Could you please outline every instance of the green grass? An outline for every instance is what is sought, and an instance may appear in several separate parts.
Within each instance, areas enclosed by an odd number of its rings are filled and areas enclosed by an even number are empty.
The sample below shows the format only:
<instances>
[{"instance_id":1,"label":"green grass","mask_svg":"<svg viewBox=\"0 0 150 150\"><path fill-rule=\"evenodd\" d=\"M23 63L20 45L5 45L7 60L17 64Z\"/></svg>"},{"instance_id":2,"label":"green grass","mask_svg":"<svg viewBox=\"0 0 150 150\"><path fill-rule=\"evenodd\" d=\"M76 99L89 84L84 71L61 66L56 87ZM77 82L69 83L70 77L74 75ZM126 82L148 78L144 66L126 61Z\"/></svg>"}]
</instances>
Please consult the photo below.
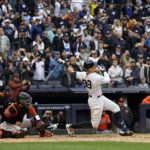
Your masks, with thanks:
<instances>
[{"instance_id":1,"label":"green grass","mask_svg":"<svg viewBox=\"0 0 150 150\"><path fill-rule=\"evenodd\" d=\"M118 142L52 142L48 143L0 143L0 150L149 150L150 148L150 143L136 143Z\"/></svg>"}]
</instances>

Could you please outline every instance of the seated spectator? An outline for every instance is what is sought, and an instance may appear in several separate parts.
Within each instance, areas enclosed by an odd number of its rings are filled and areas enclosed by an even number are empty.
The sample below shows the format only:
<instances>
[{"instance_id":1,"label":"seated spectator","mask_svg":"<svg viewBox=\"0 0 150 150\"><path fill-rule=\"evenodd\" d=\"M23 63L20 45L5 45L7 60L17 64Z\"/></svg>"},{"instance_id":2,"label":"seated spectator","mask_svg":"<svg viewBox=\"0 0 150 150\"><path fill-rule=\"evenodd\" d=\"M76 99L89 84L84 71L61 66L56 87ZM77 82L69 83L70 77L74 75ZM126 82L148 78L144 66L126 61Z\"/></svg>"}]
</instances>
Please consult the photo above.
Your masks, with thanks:
<instances>
[{"instance_id":1,"label":"seated spectator","mask_svg":"<svg viewBox=\"0 0 150 150\"><path fill-rule=\"evenodd\" d=\"M135 60L131 60L130 62L131 68L131 74L129 78L127 78L127 82L126 84L125 82L126 86L137 87L139 83L139 78L140 76L139 71L136 66L135 64Z\"/></svg>"},{"instance_id":2,"label":"seated spectator","mask_svg":"<svg viewBox=\"0 0 150 150\"><path fill-rule=\"evenodd\" d=\"M128 64L127 63L126 68L124 71L124 77L123 75L125 85L127 86L125 87L129 87L130 83L129 79L130 81L132 71L131 66L132 65Z\"/></svg>"},{"instance_id":3,"label":"seated spectator","mask_svg":"<svg viewBox=\"0 0 150 150\"><path fill-rule=\"evenodd\" d=\"M38 54L34 56L36 57L32 60L31 65L32 68L34 72L33 81L32 79L33 84L38 84L44 80L45 78L45 62L44 64L45 60L43 57L42 59L40 54Z\"/></svg>"},{"instance_id":4,"label":"seated spectator","mask_svg":"<svg viewBox=\"0 0 150 150\"><path fill-rule=\"evenodd\" d=\"M18 73L15 73L13 76L12 80L8 82L8 86L11 88L10 93L10 97L12 101L12 102L16 102L17 100L17 96L22 90L22 92L26 92L30 89L31 83L30 81L23 80L21 84L20 81L19 83L20 77ZM27 84L27 86L26 87L22 87L25 85Z\"/></svg>"},{"instance_id":5,"label":"seated spectator","mask_svg":"<svg viewBox=\"0 0 150 150\"><path fill-rule=\"evenodd\" d=\"M42 121L46 123L47 126L51 126L49 125L53 124L53 115L52 111L50 111L46 110L44 113L43 118L42 116Z\"/></svg>"},{"instance_id":6,"label":"seated spectator","mask_svg":"<svg viewBox=\"0 0 150 150\"><path fill-rule=\"evenodd\" d=\"M112 65L108 70L108 74L110 75L111 79L112 86L116 88L122 85L123 85L123 80L122 75L123 77L123 71L119 65L118 66L118 61L117 60L113 60Z\"/></svg>"},{"instance_id":7,"label":"seated spectator","mask_svg":"<svg viewBox=\"0 0 150 150\"><path fill-rule=\"evenodd\" d=\"M58 129L65 129L66 127L65 128L66 122L64 118L64 114L61 110L56 116L57 117L54 117L53 123L56 124L58 124L57 128L58 126Z\"/></svg>"},{"instance_id":8,"label":"seated spectator","mask_svg":"<svg viewBox=\"0 0 150 150\"><path fill-rule=\"evenodd\" d=\"M116 54L119 64L120 63L120 59L122 55L122 49L121 45L117 45L114 53Z\"/></svg>"},{"instance_id":9,"label":"seated spectator","mask_svg":"<svg viewBox=\"0 0 150 150\"><path fill-rule=\"evenodd\" d=\"M137 61L136 65L139 70L140 75L140 79L143 79L144 77L144 70L146 66L147 66L144 62L143 56L138 56L138 63Z\"/></svg>"},{"instance_id":10,"label":"seated spectator","mask_svg":"<svg viewBox=\"0 0 150 150\"><path fill-rule=\"evenodd\" d=\"M138 88L149 88L148 84L146 82L146 78L141 78L140 80L140 84L138 84Z\"/></svg>"},{"instance_id":11,"label":"seated spectator","mask_svg":"<svg viewBox=\"0 0 150 150\"><path fill-rule=\"evenodd\" d=\"M33 76L33 71L31 67L30 68L30 63L28 58L26 57L24 57L22 61L21 68L20 66L21 78L22 80L31 81Z\"/></svg>"},{"instance_id":12,"label":"seated spectator","mask_svg":"<svg viewBox=\"0 0 150 150\"><path fill-rule=\"evenodd\" d=\"M150 95L149 95L142 100L142 104L150 104Z\"/></svg>"},{"instance_id":13,"label":"seated spectator","mask_svg":"<svg viewBox=\"0 0 150 150\"><path fill-rule=\"evenodd\" d=\"M52 74L50 78L51 79L59 80L60 78L60 76L64 66L65 65L58 60L62 59L60 57L60 52L59 51L55 51L55 54L53 59L51 59L49 66L48 75L51 71L52 73Z\"/></svg>"},{"instance_id":14,"label":"seated spectator","mask_svg":"<svg viewBox=\"0 0 150 150\"><path fill-rule=\"evenodd\" d=\"M118 104L120 108L123 119L124 120L127 127L131 130L133 130L134 124L134 119L133 114L131 110L128 106L125 106L124 98L122 97L120 97L118 101ZM116 124L115 120L114 123Z\"/></svg>"},{"instance_id":15,"label":"seated spectator","mask_svg":"<svg viewBox=\"0 0 150 150\"><path fill-rule=\"evenodd\" d=\"M109 115L107 114L105 110L103 110L103 111L100 123L98 127L96 132L97 134L100 133L101 134L105 134L112 133L111 127L111 123Z\"/></svg>"}]
</instances>

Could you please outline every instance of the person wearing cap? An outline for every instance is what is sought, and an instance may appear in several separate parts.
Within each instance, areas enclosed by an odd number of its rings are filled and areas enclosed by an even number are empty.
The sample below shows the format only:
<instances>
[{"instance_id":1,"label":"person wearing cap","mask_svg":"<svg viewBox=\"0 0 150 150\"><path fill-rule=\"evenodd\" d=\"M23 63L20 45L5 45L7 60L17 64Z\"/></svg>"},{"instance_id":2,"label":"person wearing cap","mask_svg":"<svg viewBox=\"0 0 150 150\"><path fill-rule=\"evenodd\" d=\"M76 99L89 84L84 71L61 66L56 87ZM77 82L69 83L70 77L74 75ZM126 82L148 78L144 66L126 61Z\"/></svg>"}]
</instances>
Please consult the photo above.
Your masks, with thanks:
<instances>
[{"instance_id":1,"label":"person wearing cap","mask_svg":"<svg viewBox=\"0 0 150 150\"><path fill-rule=\"evenodd\" d=\"M147 66L144 62L143 56L138 56L138 62L136 62L136 65L139 70L140 74L140 78L141 80L144 76L144 70L146 66Z\"/></svg>"},{"instance_id":2,"label":"person wearing cap","mask_svg":"<svg viewBox=\"0 0 150 150\"><path fill-rule=\"evenodd\" d=\"M79 18L84 18L85 15L86 17L87 12L87 8L86 4L83 4L82 6L82 10L80 10L78 16L79 14Z\"/></svg>"},{"instance_id":3,"label":"person wearing cap","mask_svg":"<svg viewBox=\"0 0 150 150\"><path fill-rule=\"evenodd\" d=\"M52 44L53 42L53 40L55 36L53 32L53 31L50 30L49 25L50 24L45 24L45 31L43 32L47 32L48 36L48 40L49 39Z\"/></svg>"},{"instance_id":4,"label":"person wearing cap","mask_svg":"<svg viewBox=\"0 0 150 150\"><path fill-rule=\"evenodd\" d=\"M25 56L22 60L22 63L20 69L21 74L21 78L22 80L31 81L31 80L33 76L33 71L30 65L30 62L28 58L26 57Z\"/></svg>"},{"instance_id":5,"label":"person wearing cap","mask_svg":"<svg viewBox=\"0 0 150 150\"><path fill-rule=\"evenodd\" d=\"M141 37L140 37L138 29L135 29L132 31L133 35L131 41L133 47L136 43L140 43L141 41Z\"/></svg>"},{"instance_id":6,"label":"person wearing cap","mask_svg":"<svg viewBox=\"0 0 150 150\"><path fill-rule=\"evenodd\" d=\"M20 14L23 12L28 12L28 9L26 3L22 0L18 0L18 2L16 4L16 11Z\"/></svg>"},{"instance_id":7,"label":"person wearing cap","mask_svg":"<svg viewBox=\"0 0 150 150\"><path fill-rule=\"evenodd\" d=\"M73 52L79 52L79 47L84 46L86 50L87 46L83 40L82 38L82 34L78 34L77 37L76 41L73 45Z\"/></svg>"},{"instance_id":8,"label":"person wearing cap","mask_svg":"<svg viewBox=\"0 0 150 150\"><path fill-rule=\"evenodd\" d=\"M137 87L138 83L139 85L140 74L139 70L136 66L135 60L133 58L130 62L131 68L131 73L130 77L127 78L125 82L126 86L129 87Z\"/></svg>"},{"instance_id":9,"label":"person wearing cap","mask_svg":"<svg viewBox=\"0 0 150 150\"><path fill-rule=\"evenodd\" d=\"M110 4L108 9L106 10L106 14L109 16L108 21L110 24L113 24L115 18L116 20L118 18L118 14L116 10L115 9L115 5L114 4Z\"/></svg>"},{"instance_id":10,"label":"person wearing cap","mask_svg":"<svg viewBox=\"0 0 150 150\"><path fill-rule=\"evenodd\" d=\"M68 32L64 32L66 33L63 33L63 38L60 39L59 43L57 43L58 47L57 48L59 49L56 49L60 51L61 54L65 49L67 56L68 57L71 55L72 51L72 46L70 45L72 45L69 37L69 33Z\"/></svg>"},{"instance_id":11,"label":"person wearing cap","mask_svg":"<svg viewBox=\"0 0 150 150\"><path fill-rule=\"evenodd\" d=\"M108 30L106 33L104 38L103 39L103 40L105 44L105 46L104 44L105 47L105 49L106 47L111 54L114 49L114 40L110 31Z\"/></svg>"},{"instance_id":12,"label":"person wearing cap","mask_svg":"<svg viewBox=\"0 0 150 150\"><path fill-rule=\"evenodd\" d=\"M17 39L15 39L15 48L18 49L24 49L28 52L32 51L30 49L31 40L27 35L25 32L26 31L22 28L20 28L19 31L19 35Z\"/></svg>"},{"instance_id":13,"label":"person wearing cap","mask_svg":"<svg viewBox=\"0 0 150 150\"><path fill-rule=\"evenodd\" d=\"M105 5L104 2L106 1L102 0L99 0L97 7L94 9L94 14L97 16L98 13L103 14L104 13L104 9Z\"/></svg>"},{"instance_id":14,"label":"person wearing cap","mask_svg":"<svg viewBox=\"0 0 150 150\"><path fill-rule=\"evenodd\" d=\"M60 57L60 52L59 51L55 51L54 54L54 58L52 59L51 60L49 65L48 74L52 72L52 76L51 74L50 79L59 80L60 78L61 73L64 67L64 65L62 59Z\"/></svg>"},{"instance_id":15,"label":"person wearing cap","mask_svg":"<svg viewBox=\"0 0 150 150\"><path fill-rule=\"evenodd\" d=\"M6 59L8 54L8 53L10 49L10 42L9 38L5 35L3 28L0 28L0 54L5 62Z\"/></svg>"},{"instance_id":16,"label":"person wearing cap","mask_svg":"<svg viewBox=\"0 0 150 150\"><path fill-rule=\"evenodd\" d=\"M115 52L114 52L116 55L119 62L120 64L120 59L122 55L122 49L121 45L118 44L115 49Z\"/></svg>"},{"instance_id":17,"label":"person wearing cap","mask_svg":"<svg viewBox=\"0 0 150 150\"><path fill-rule=\"evenodd\" d=\"M8 37L11 43L12 43L14 39L14 35L15 31L13 29L10 25L10 19L6 19L5 22L5 27L4 25L3 29L5 33Z\"/></svg>"},{"instance_id":18,"label":"person wearing cap","mask_svg":"<svg viewBox=\"0 0 150 150\"><path fill-rule=\"evenodd\" d=\"M134 124L134 118L133 114L131 110L128 106L125 106L125 102L123 97L120 97L118 100L117 104L119 105L121 111L122 117L123 118L125 122L127 127L131 130L133 130Z\"/></svg>"},{"instance_id":19,"label":"person wearing cap","mask_svg":"<svg viewBox=\"0 0 150 150\"><path fill-rule=\"evenodd\" d=\"M26 92L30 89L31 83L30 81L22 80L24 81L20 82L20 75L17 73L16 72L13 76L12 80L8 82L8 86L11 88L10 93L10 97L12 101L12 102L16 102L17 100L17 96L22 90L22 92ZM27 85L25 88L24 85Z\"/></svg>"}]
</instances>

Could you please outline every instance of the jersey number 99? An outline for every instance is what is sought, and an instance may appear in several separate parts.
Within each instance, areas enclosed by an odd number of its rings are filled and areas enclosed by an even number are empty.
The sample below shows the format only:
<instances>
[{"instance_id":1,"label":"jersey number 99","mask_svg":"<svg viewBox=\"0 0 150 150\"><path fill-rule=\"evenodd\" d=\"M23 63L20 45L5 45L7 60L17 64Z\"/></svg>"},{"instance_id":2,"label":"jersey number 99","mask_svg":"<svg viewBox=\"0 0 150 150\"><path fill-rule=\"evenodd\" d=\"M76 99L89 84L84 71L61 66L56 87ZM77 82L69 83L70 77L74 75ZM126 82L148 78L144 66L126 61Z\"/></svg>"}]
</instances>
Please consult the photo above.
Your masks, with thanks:
<instances>
[{"instance_id":1,"label":"jersey number 99","mask_svg":"<svg viewBox=\"0 0 150 150\"><path fill-rule=\"evenodd\" d=\"M92 87L91 81L89 80L83 80L83 83L84 87L91 89Z\"/></svg>"}]
</instances>

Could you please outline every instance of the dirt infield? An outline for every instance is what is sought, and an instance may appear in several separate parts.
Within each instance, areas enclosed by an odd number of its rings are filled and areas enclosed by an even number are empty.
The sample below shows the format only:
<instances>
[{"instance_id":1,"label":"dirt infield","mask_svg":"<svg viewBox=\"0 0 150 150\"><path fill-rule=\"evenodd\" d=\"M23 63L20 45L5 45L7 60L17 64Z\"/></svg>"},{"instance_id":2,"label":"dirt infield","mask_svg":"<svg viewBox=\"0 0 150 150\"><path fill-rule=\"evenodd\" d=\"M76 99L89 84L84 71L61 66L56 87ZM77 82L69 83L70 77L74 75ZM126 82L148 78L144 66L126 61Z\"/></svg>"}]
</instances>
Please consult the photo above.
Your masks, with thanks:
<instances>
[{"instance_id":1,"label":"dirt infield","mask_svg":"<svg viewBox=\"0 0 150 150\"><path fill-rule=\"evenodd\" d=\"M59 141L64 142L69 142L86 141L108 141L125 142L135 142L150 143L150 134L136 134L130 137L123 137L116 134L103 135L99 135L92 134L88 135L78 135L75 137L69 137L65 135L59 136L55 135L52 137L48 137L40 138L37 136L26 136L25 138L21 139L0 139L0 143L6 143L10 142L12 143L29 142L61 142Z\"/></svg>"}]
</instances>

